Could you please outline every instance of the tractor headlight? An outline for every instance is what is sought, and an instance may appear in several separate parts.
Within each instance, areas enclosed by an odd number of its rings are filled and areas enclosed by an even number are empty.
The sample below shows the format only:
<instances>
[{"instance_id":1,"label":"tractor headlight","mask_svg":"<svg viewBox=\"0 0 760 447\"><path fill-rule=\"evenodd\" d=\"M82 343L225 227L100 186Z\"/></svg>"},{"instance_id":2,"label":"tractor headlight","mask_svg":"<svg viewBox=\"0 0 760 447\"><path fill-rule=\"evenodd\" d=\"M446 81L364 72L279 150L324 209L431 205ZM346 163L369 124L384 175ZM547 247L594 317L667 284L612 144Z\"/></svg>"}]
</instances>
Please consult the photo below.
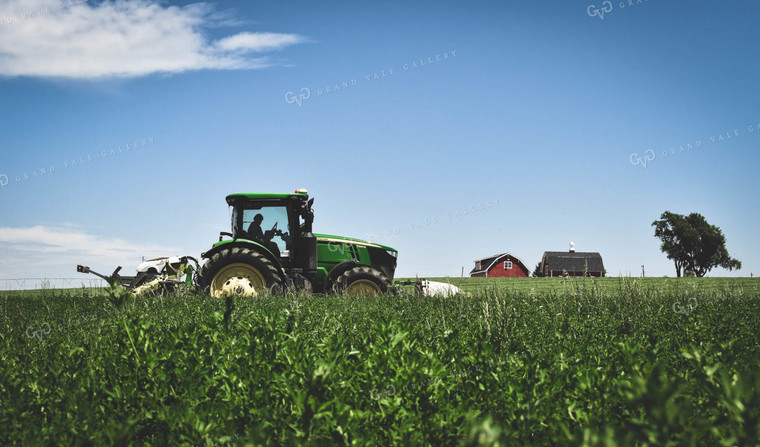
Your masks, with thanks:
<instances>
[{"instance_id":1,"label":"tractor headlight","mask_svg":"<svg viewBox=\"0 0 760 447\"><path fill-rule=\"evenodd\" d=\"M387 250L385 251L391 256L395 258L397 258L398 253L397 251Z\"/></svg>"}]
</instances>

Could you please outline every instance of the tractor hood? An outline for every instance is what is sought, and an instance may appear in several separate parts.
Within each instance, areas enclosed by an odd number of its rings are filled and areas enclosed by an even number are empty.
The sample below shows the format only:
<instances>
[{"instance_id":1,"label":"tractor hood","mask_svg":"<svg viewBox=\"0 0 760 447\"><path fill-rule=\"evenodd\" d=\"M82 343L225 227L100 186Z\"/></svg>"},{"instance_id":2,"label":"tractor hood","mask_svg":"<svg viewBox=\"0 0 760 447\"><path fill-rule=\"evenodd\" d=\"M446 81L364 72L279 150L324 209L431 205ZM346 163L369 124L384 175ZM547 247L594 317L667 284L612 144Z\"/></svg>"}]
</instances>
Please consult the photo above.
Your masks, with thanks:
<instances>
[{"instance_id":1,"label":"tractor hood","mask_svg":"<svg viewBox=\"0 0 760 447\"><path fill-rule=\"evenodd\" d=\"M339 263L350 260L357 262L361 265L370 266L381 271L386 276L389 281L393 280L395 270L397 263L398 251L390 247L355 238L341 236L322 234L315 234L318 246L322 246L322 253L319 257L326 263ZM332 249L337 247L337 251Z\"/></svg>"},{"instance_id":2,"label":"tractor hood","mask_svg":"<svg viewBox=\"0 0 760 447\"><path fill-rule=\"evenodd\" d=\"M388 251L397 252L397 250L393 248L383 245L355 238L340 236L324 234L315 234L318 242L331 242L352 243L358 245L362 245L370 247L374 247L382 249Z\"/></svg>"}]
</instances>

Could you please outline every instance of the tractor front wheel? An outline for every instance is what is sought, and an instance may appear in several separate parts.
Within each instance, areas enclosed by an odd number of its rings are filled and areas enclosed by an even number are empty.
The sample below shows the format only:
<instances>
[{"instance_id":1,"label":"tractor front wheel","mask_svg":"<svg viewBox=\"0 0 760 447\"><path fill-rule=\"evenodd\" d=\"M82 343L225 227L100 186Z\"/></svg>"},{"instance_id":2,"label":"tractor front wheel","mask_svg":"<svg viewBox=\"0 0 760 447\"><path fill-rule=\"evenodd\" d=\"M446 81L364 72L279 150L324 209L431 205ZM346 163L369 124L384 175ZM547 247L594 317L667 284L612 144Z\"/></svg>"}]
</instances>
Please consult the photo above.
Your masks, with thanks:
<instances>
[{"instance_id":1,"label":"tractor front wheel","mask_svg":"<svg viewBox=\"0 0 760 447\"><path fill-rule=\"evenodd\" d=\"M337 294L346 294L356 296L378 296L387 293L391 286L390 282L383 273L371 268L362 266L358 266L348 270L339 276L335 281L333 285L333 292Z\"/></svg>"},{"instance_id":2,"label":"tractor front wheel","mask_svg":"<svg viewBox=\"0 0 760 447\"><path fill-rule=\"evenodd\" d=\"M278 286L281 282L280 274L270 260L255 251L245 248L236 247L229 249L224 249L215 254L203 265L198 274L198 280L201 290L216 298L234 295L251 297L270 291L273 287Z\"/></svg>"}]
</instances>

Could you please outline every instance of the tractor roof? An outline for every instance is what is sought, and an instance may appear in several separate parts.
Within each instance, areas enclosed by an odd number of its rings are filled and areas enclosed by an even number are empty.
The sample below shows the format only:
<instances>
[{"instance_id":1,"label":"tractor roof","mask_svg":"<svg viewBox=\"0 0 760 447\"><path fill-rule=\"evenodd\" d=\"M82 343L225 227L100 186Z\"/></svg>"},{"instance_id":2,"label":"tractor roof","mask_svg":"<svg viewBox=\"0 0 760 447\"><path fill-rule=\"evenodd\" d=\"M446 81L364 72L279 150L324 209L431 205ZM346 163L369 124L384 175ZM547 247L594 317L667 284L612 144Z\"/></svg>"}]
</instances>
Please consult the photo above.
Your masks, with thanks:
<instances>
[{"instance_id":1,"label":"tractor roof","mask_svg":"<svg viewBox=\"0 0 760 447\"><path fill-rule=\"evenodd\" d=\"M295 193L241 193L231 194L226 197L227 204L232 204L233 202L250 200L271 199L286 199L293 196L308 198L308 193L304 192L299 192Z\"/></svg>"}]
</instances>

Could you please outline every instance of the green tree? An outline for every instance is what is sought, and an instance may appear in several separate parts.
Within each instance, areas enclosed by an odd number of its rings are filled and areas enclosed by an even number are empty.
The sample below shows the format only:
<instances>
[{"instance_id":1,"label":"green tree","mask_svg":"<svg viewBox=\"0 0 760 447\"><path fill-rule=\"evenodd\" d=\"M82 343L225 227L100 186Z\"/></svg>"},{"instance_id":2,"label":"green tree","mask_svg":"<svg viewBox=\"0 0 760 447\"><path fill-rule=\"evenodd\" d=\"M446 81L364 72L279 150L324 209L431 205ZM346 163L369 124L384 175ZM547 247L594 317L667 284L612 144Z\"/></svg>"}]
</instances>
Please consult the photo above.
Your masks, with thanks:
<instances>
[{"instance_id":1,"label":"green tree","mask_svg":"<svg viewBox=\"0 0 760 447\"><path fill-rule=\"evenodd\" d=\"M674 261L677 277L682 277L681 271L685 266L688 255L688 247L692 246L696 235L695 230L688 225L684 216L666 211L661 216L659 221L655 221L651 224L655 227L655 236L661 240L661 251L667 255L667 258Z\"/></svg>"},{"instance_id":2,"label":"green tree","mask_svg":"<svg viewBox=\"0 0 760 447\"><path fill-rule=\"evenodd\" d=\"M693 213L687 216L665 211L660 218L652 223L655 228L655 236L661 240L661 251L666 254L668 259L674 260L677 276L681 278L682 272L688 272L698 277L702 277L715 267L720 267L730 270L741 269L741 262L736 259L730 257L725 245L725 237L719 227L709 224L703 216L697 213Z\"/></svg>"},{"instance_id":3,"label":"green tree","mask_svg":"<svg viewBox=\"0 0 760 447\"><path fill-rule=\"evenodd\" d=\"M534 277L544 277L544 275L542 271L541 270L541 263L539 262L532 273L533 278Z\"/></svg>"}]
</instances>

